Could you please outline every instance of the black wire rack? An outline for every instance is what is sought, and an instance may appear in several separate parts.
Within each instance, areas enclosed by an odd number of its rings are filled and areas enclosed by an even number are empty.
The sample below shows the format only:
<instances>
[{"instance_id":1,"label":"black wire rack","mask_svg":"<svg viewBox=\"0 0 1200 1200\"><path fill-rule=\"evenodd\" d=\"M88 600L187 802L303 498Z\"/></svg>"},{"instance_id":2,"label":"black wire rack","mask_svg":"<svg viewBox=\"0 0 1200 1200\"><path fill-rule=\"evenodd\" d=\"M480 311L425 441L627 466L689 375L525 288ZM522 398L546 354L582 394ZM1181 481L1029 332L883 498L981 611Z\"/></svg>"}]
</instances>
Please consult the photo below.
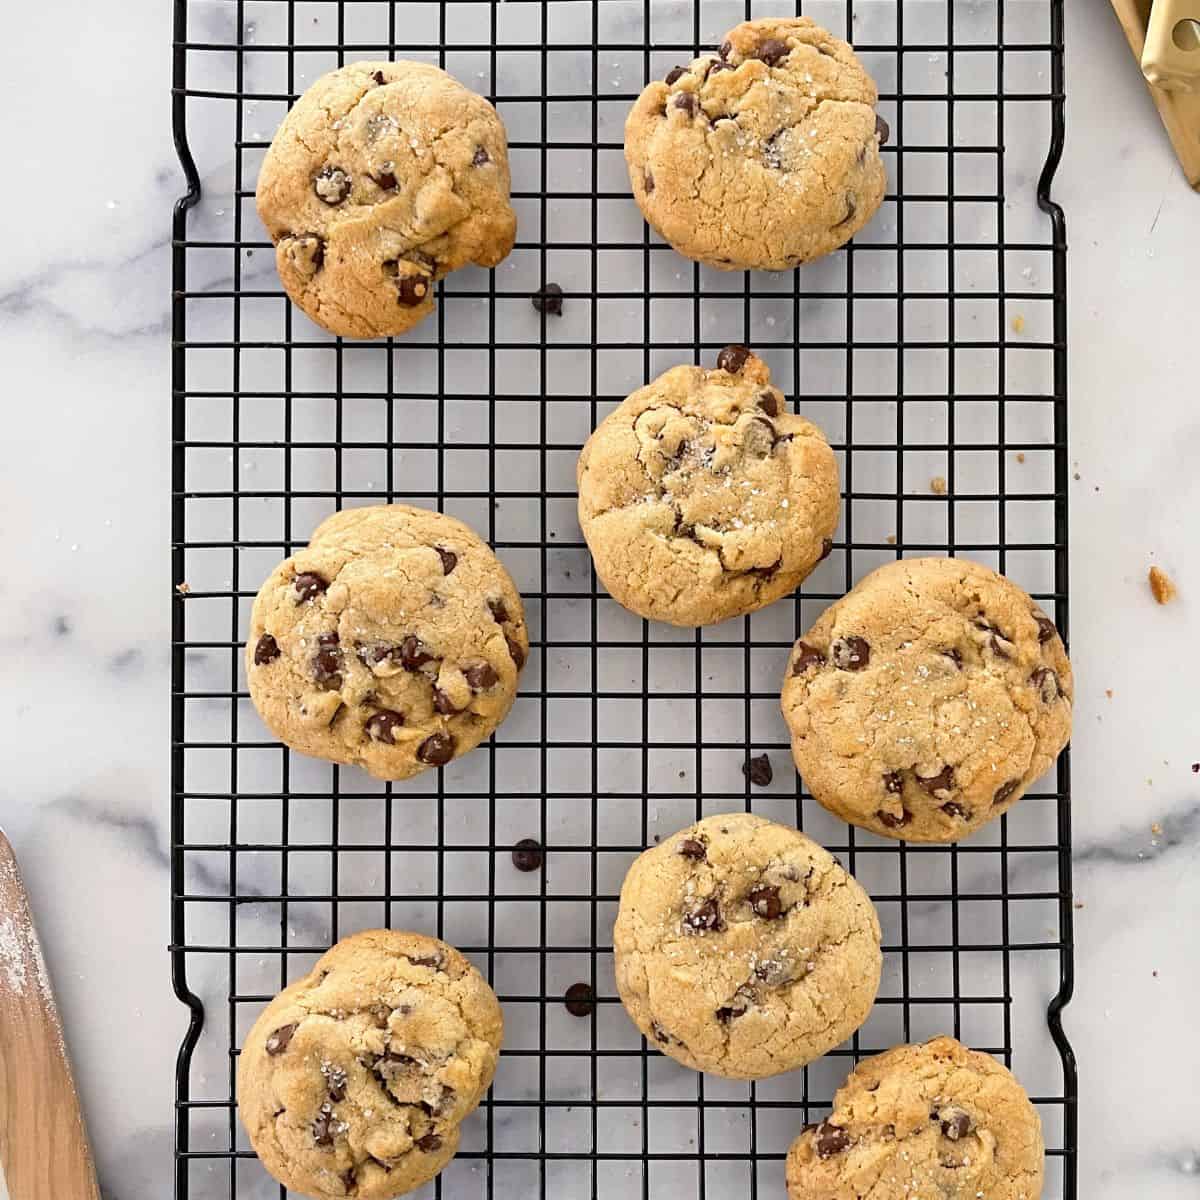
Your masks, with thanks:
<instances>
[{"instance_id":1,"label":"black wire rack","mask_svg":"<svg viewBox=\"0 0 1200 1200\"><path fill-rule=\"evenodd\" d=\"M953 553L987 562L1024 584L1067 634L1066 225L1049 192L1064 140L1063 0L813 0L802 10L852 42L877 81L891 133L885 206L849 248L791 274L721 274L684 261L647 230L630 196L622 156L623 116L645 82L716 43L739 20L788 8L718 0L174 0L173 119L188 190L175 209L173 244L172 970L175 990L192 1012L177 1064L175 1197L185 1200L283 1196L257 1162L236 1120L235 1067L241 1038L265 1002L343 934L377 925L417 928L458 944L490 978L506 1010L506 1044L493 1090L465 1127L460 1155L422 1194L450 1197L783 1196L782 1157L802 1123L818 1118L857 1057L948 1031L1011 1064L1033 1095L1046 1127L1048 1200L1076 1197L1076 1071L1059 1018L1073 988L1068 756L1009 814L958 846L905 846L846 827L815 806L792 769L777 696L788 647L821 610L875 565L901 555ZM445 768L393 786L288 752L265 732L248 701L239 652L260 581L335 508L391 500L446 510L468 521L496 547L525 596L534 644L516 707L493 741ZM704 813L747 808L799 825L836 853L874 896L884 929L885 972L876 1009L852 1041L804 1070L753 1085L696 1075L649 1049L622 1013L612 976L611 929L621 878L640 849ZM800 411L825 428L841 460L844 507L834 551L794 598L714 628L688 632L633 619L599 589L574 516L574 459L590 430L625 394L677 361L709 362L730 341L754 346ZM437 313L403 339L355 344L326 336L286 302L253 204L257 167L286 108L322 71L363 58L414 58L437 63L496 103L509 132L519 243L495 272L466 269L442 282ZM545 847L542 870L517 872L510 850L527 837ZM530 295L551 280L565 289L562 317L534 310ZM742 766L766 752L774 780L752 786ZM592 989L581 1018L562 1003L574 983Z\"/></svg>"}]
</instances>

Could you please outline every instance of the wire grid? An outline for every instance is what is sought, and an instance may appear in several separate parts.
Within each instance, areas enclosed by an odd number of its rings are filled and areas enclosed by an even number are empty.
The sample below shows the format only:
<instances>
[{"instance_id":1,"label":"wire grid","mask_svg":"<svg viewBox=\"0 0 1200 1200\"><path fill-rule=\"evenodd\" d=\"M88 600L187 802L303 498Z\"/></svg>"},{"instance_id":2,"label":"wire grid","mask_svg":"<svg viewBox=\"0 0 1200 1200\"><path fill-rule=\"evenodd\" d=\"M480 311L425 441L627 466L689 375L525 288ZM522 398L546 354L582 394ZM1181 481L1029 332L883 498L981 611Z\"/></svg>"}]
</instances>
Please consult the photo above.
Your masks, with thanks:
<instances>
[{"instance_id":1,"label":"wire grid","mask_svg":"<svg viewBox=\"0 0 1200 1200\"><path fill-rule=\"evenodd\" d=\"M465 1127L460 1154L423 1197L782 1196L782 1155L804 1121L819 1119L855 1058L947 1031L1013 1065L1040 1107L1048 1146L1046 1197L1075 1197L1075 1069L1058 1017L1072 987L1068 758L1007 816L956 847L903 846L847 827L814 804L792 770L777 695L788 647L822 609L882 560L952 552L990 563L1027 587L1066 634L1065 230L1048 190L1063 141L1062 0L866 0L803 4L803 11L852 41L880 86L890 187L882 211L847 249L790 274L723 274L685 262L646 228L630 196L621 153L623 116L643 84L712 45L760 6L719 0L564 0L387 4L373 0L175 0L174 129L190 187L175 219L173 585L173 743L172 963L176 990L193 1014L178 1062L175 1196L198 1200L283 1196L257 1162L237 1121L234 1076L240 1040L265 1002L343 934L379 924L430 931L460 946L490 979L505 1006L506 1044L493 1090ZM290 753L267 735L248 700L239 652L259 582L333 509L388 499L446 510L469 522L495 546L525 597L534 644L516 707L493 741L445 768L395 786ZM877 1007L853 1040L803 1071L752 1085L696 1075L647 1047L621 1011L613 980L610 932L623 873L641 848L703 814L746 808L798 825L835 852L874 896L884 930L885 968ZM842 465L843 516L833 552L792 600L700 632L640 622L599 591L574 515L574 458L591 429L628 392L680 360L705 363L730 341L754 346L796 406L828 433ZM400 341L343 343L310 324L282 295L253 199L257 166L288 105L321 72L363 57L434 61L495 102L509 131L519 243L497 271L462 270L441 283L437 313ZM543 871L516 872L509 850L527 836L547 847ZM567 293L561 318L534 311L529 295L551 280ZM766 752L775 768L771 785L753 788L741 769L748 755ZM561 1003L568 985L592 984L595 1011L576 1018Z\"/></svg>"}]
</instances>

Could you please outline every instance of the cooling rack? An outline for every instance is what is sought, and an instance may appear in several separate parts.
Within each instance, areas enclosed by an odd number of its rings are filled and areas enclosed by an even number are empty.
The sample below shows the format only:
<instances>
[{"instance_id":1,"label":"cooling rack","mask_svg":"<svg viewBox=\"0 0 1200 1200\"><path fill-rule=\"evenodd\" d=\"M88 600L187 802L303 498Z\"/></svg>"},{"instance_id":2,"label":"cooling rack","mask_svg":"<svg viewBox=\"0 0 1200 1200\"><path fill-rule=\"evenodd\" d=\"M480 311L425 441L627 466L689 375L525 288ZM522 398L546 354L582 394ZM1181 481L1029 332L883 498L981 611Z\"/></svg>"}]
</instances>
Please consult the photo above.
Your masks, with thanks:
<instances>
[{"instance_id":1,"label":"cooling rack","mask_svg":"<svg viewBox=\"0 0 1200 1200\"><path fill-rule=\"evenodd\" d=\"M240 1040L264 1003L342 934L380 924L434 932L463 948L492 981L506 1009L506 1046L492 1092L466 1126L458 1157L421 1195L452 1197L782 1197L782 1155L802 1123L819 1118L856 1057L947 1031L1011 1064L1033 1095L1047 1129L1047 1200L1076 1197L1076 1073L1059 1017L1073 984L1068 756L1009 814L957 847L902 846L847 827L814 805L791 768L777 694L788 647L824 606L877 564L900 556L949 553L980 559L1018 580L1068 634L1065 223L1050 191L1064 136L1062 0L830 0L801 10L852 41L880 86L890 190L881 212L847 249L792 274L721 274L684 261L649 232L630 197L622 156L623 116L645 82L718 42L738 20L795 8L709 0L445 0L174 0L173 130L189 188L175 210L173 252L172 974L191 1013L177 1068L175 1195L182 1200L243 1200L284 1195L259 1166L237 1121L234 1076ZM442 509L468 521L494 545L525 595L534 645L516 707L493 741L443 769L395 786L287 752L265 732L248 700L239 650L259 582L335 508L390 500ZM621 1011L612 976L611 927L622 874L641 848L704 813L746 808L799 825L836 853L874 896L884 929L885 971L875 1012L851 1042L802 1071L752 1085L695 1075L648 1048ZM799 410L826 430L841 460L844 513L833 552L792 600L700 632L647 624L620 610L597 585L574 515L574 457L596 422L630 391L677 361L709 362L730 341L753 346ZM283 298L252 199L259 162L290 102L322 72L355 59L392 57L434 61L495 102L509 131L519 243L496 271L462 270L441 283L437 314L401 340L353 344L324 335ZM564 290L562 316L536 310L529 298L549 281ZM526 838L544 848L538 870L516 870L511 850ZM774 771L769 784L751 783L743 765L766 753Z\"/></svg>"}]
</instances>

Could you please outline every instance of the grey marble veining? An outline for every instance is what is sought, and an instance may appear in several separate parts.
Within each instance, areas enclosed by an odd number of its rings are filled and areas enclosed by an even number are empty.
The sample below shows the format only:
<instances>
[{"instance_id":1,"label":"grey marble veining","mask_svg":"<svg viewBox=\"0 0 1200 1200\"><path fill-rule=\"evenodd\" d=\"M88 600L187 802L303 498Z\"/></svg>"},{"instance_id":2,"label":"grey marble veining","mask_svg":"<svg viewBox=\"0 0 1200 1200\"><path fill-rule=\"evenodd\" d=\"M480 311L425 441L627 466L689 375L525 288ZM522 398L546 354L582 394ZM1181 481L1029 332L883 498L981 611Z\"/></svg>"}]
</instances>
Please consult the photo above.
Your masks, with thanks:
<instances>
[{"instance_id":1,"label":"grey marble veining","mask_svg":"<svg viewBox=\"0 0 1200 1200\"><path fill-rule=\"evenodd\" d=\"M168 957L169 438L169 212L181 186L168 133L169 14L165 5L128 5L117 18L74 0L64 5L23 5L9 15L6 81L12 161L38 182L36 202L22 203L0 266L0 334L8 393L5 468L0 477L0 644L5 664L0 818L18 850L60 1002L107 1198L161 1200L170 1194L174 1058L187 1016L171 995ZM1200 982L1194 925L1200 897L1200 791L1194 691L1198 653L1193 548L1200 432L1184 379L1194 356L1197 198L1182 185L1118 31L1103 10L1069 12L1069 139L1057 190L1070 218L1072 446L1080 478L1072 483L1072 647L1078 678L1074 773L1077 994L1064 1019L1081 1065L1080 1195L1101 1200L1142 1192L1164 1200L1195 1198L1200 1181L1193 999ZM1054 1091L1057 1062L1036 1005L1057 987L1051 954L1014 969L1014 1065L1033 1091ZM235 178L229 126L192 119L191 138L207 190L196 228L227 237ZM222 967L190 978L211 1017L193 1067L193 1095L227 1096L228 1005ZM277 855L239 856L240 889L264 898L240 907L237 928L242 945L279 937ZM629 1059L602 1059L601 1095L630 1103L601 1123L602 1150L638 1150L643 1132ZM663 1060L650 1065L651 1095L682 1104L654 1111L653 1148L688 1139L696 1079ZM586 1091L564 1057L550 1069L548 1132L557 1146L583 1145ZM383 883L378 855L341 872L343 926L377 920ZM744 1145L744 1087L708 1080L705 1094L731 1106L710 1111L707 1146ZM379 840L377 788L344 779L342 841ZM537 1144L534 1110L497 1106L493 1143L519 1155ZM286 921L289 944L318 948L331 936L329 906L291 904ZM391 912L418 925L430 917L437 889L411 854L406 896ZM1050 855L1010 853L1008 886L1032 891L1055 886ZM188 894L227 894L228 856L196 856L187 863ZM519 1100L538 1094L535 1059L511 1056L497 1075L497 1097ZM239 961L238 991L267 995L279 985L277 956ZM1143 583L1152 554L1182 585L1180 603L1156 610ZM601 63L601 87L623 97L640 82L641 53ZM235 5L195 4L194 38L227 39ZM994 888L997 867L988 853L959 856L960 891ZM227 659L197 652L187 663L189 687L228 686ZM782 1153L796 1125L786 1108L759 1118L760 1150ZM527 1195L537 1168L517 1157L497 1168L496 1195ZM189 1178L196 1198L230 1197L228 1168L196 1163ZM193 1148L229 1145L228 1115L216 1110L193 1119ZM745 1195L748 1168L734 1161L709 1171L707 1195ZM447 1196L484 1195L479 1161L463 1158L446 1177ZM677 798L655 802L652 828L674 829L694 806L691 780ZM935 900L908 908L922 937L944 936L948 906ZM506 810L497 838L523 833L539 810L533 790ZM586 916L564 905L550 934L563 947L590 937ZM656 41L691 40L686 5L663 4ZM663 1163L651 1181L654 1192L691 1194L690 1164ZM547 1168L554 1195L584 1195L589 1177L567 1162ZM641 1179L615 1161L597 1172L599 1195L626 1195ZM529 988L519 953L496 955L499 988L515 995ZM854 867L876 895L890 888L886 855L859 854ZM225 840L228 812L198 807L189 838ZM828 1098L849 1061L835 1056L810 1073L814 1097ZM466 904L446 930L480 948L489 932ZM896 1036L895 1011L881 1005L864 1032L865 1044L885 1045ZM192 268L193 288L229 287L230 264L216 259ZM537 264L518 253L499 275L514 292L536 282ZM277 1194L249 1162L238 1168L238 1200ZM740 788L736 757L705 757L716 789ZM701 38L716 37L742 7L706 3ZM323 888L326 866L292 859L291 888ZM602 863L595 890L612 897L632 847ZM272 838L270 806L246 805L241 834ZM1019 837L1046 838L1047 802L1023 808ZM474 835L467 802L447 805L448 830L465 845ZM611 4L604 36L618 41L642 5ZM605 1006L597 1023L606 1045L630 1036L618 1008ZM509 1019L513 1046L537 1046L529 1012L516 1006ZM271 285L270 255L242 260L243 284ZM268 139L283 109L265 101L245 128ZM493 931L514 947L531 944L515 908ZM550 1032L562 1048L583 1045L584 1027L563 1017ZM227 916L199 916L194 934L225 942ZM567 550L551 558L556 588L580 574ZM417 798L404 810L411 829L430 830L431 807ZM759 1165L759 1195L780 1195L777 1161ZM547 811L552 831L566 839L576 827L563 804ZM446 410L449 432L475 437L469 410ZM447 782L465 798L481 785L467 764ZM476 1115L463 1143L468 1152L483 1146L486 1114ZM1043 938L1054 917L1030 907L1028 936ZM298 768L292 786L322 788L321 767ZM569 868L552 869L547 889L578 890ZM555 960L548 988L573 981L573 962ZM248 4L266 41L274 4ZM623 807L615 804L603 837L619 846ZM618 137L620 100L604 115L603 137ZM794 1099L788 1080L763 1085L760 1096ZM767 707L755 738L782 740ZM982 1021L963 1033L986 1045L997 1033ZM223 711L198 714L196 730L219 729ZM886 939L898 941L894 911L881 904ZM509 871L500 881L514 896L529 882ZM470 887L467 860L447 890ZM52 132L71 131L69 164ZM813 815L816 836L845 840ZM963 5L968 22L987 7Z\"/></svg>"}]
</instances>

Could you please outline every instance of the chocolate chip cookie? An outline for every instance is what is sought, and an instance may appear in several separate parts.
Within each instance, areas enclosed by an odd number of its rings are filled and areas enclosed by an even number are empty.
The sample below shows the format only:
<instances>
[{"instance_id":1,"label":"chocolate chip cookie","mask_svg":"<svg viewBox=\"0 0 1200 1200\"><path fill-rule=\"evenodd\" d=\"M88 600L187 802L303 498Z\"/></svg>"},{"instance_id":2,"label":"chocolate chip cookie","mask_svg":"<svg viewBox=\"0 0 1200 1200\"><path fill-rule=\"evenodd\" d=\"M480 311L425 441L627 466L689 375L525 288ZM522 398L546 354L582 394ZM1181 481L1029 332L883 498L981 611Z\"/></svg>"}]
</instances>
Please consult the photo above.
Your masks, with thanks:
<instances>
[{"instance_id":1,"label":"chocolate chip cookie","mask_svg":"<svg viewBox=\"0 0 1200 1200\"><path fill-rule=\"evenodd\" d=\"M841 247L871 219L884 198L887 176L878 150L889 134L886 123L876 115L877 88L850 47L807 18L770 18L745 22L730 31L717 53L700 57L646 86L630 113L625 126L625 153L635 198L646 220L682 255L719 268L781 270L797 267Z\"/></svg>"},{"instance_id":2,"label":"chocolate chip cookie","mask_svg":"<svg viewBox=\"0 0 1200 1200\"><path fill-rule=\"evenodd\" d=\"M706 818L641 854L624 879L613 937L617 988L630 1017L654 1047L691 1068L732 1078L759 1079L794 1069L814 1060L852 1034L866 1018L875 997L881 974L880 927L869 897L827 851L797 831L752 814L734 813Z\"/></svg>"},{"instance_id":3,"label":"chocolate chip cookie","mask_svg":"<svg viewBox=\"0 0 1200 1200\"><path fill-rule=\"evenodd\" d=\"M320 958L310 973L272 999L247 1034L238 1063L237 1106L252 1145L266 1169L288 1189L319 1199L350 1196L363 1200L383 1200L410 1192L440 1173L458 1147L460 1122L476 1107L494 1076L502 1034L502 1013L491 987L454 947L420 934L376 929L346 937Z\"/></svg>"},{"instance_id":4,"label":"chocolate chip cookie","mask_svg":"<svg viewBox=\"0 0 1200 1200\"><path fill-rule=\"evenodd\" d=\"M921 1045L903 1045L861 1062L835 1094L832 1114L818 1125L808 1127L791 1146L785 1167L790 1200L839 1200L868 1196L873 1200L978 1200L1038 1200L1043 1190L1044 1148L1040 1117L1015 1077L991 1056L969 1050L951 1037L939 1037Z\"/></svg>"},{"instance_id":5,"label":"chocolate chip cookie","mask_svg":"<svg viewBox=\"0 0 1200 1200\"><path fill-rule=\"evenodd\" d=\"M591 435L578 461L579 519L601 581L618 603L644 617L684 626L704 625L756 610L793 591L831 547L839 510L838 474L833 452L818 427L790 412L781 391L771 386L768 367L743 346L729 346L719 354L716 369L676 366L627 398Z\"/></svg>"},{"instance_id":6,"label":"chocolate chip cookie","mask_svg":"<svg viewBox=\"0 0 1200 1200\"><path fill-rule=\"evenodd\" d=\"M516 221L509 199L510 181L505 130L493 106L440 69L422 62L356 62L322 76L300 97L278 131L259 171L257 209L275 247L279 276L288 295L314 321L335 334L363 339L404 333L433 311L435 281L470 262L492 268L508 255L514 242Z\"/></svg>"},{"instance_id":7,"label":"chocolate chip cookie","mask_svg":"<svg viewBox=\"0 0 1200 1200\"><path fill-rule=\"evenodd\" d=\"M884 836L922 842L956 842L1011 807L1056 758L1070 736L1073 689L1071 666L1053 623L1021 588L984 566L963 559L927 558L891 562L868 575L847 595L829 607L792 650L782 690L782 711L791 730L793 757L807 787L821 804L847 821Z\"/></svg>"},{"instance_id":8,"label":"chocolate chip cookie","mask_svg":"<svg viewBox=\"0 0 1200 1200\"><path fill-rule=\"evenodd\" d=\"M308 547L283 562L263 585L253 605L245 662L251 698L268 729L293 749L338 763L356 764L381 779L400 780L448 762L486 739L510 710L529 648L522 603L510 577L490 549L464 524L446 515L402 505L349 509L331 516L317 528Z\"/></svg>"}]
</instances>

